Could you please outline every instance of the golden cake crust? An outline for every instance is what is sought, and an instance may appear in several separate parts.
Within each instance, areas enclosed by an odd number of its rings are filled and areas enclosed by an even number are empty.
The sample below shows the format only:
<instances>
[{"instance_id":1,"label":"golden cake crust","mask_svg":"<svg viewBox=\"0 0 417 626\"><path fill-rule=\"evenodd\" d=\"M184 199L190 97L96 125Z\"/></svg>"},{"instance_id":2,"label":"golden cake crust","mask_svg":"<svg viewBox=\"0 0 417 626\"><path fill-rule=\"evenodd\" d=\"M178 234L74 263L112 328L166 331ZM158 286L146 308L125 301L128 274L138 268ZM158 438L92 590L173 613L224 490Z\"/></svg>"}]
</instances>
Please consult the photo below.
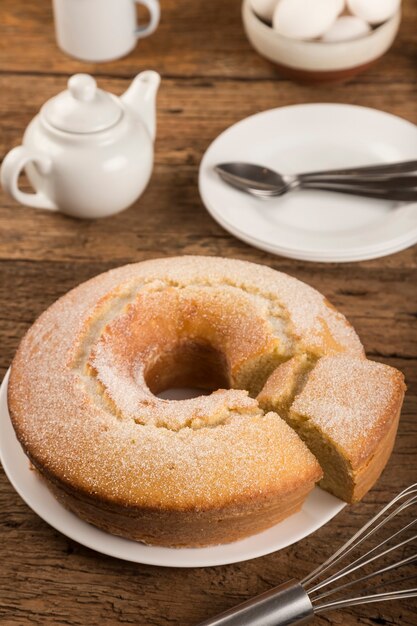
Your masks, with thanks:
<instances>
[{"instance_id":1,"label":"golden cake crust","mask_svg":"<svg viewBox=\"0 0 417 626\"><path fill-rule=\"evenodd\" d=\"M317 291L295 279L262 266L220 258L184 257L145 262L109 271L77 287L51 306L34 324L22 341L12 365L8 399L12 422L24 450L61 500L85 519L112 532L140 540L167 545L198 545L228 541L256 532L296 510L322 474L319 463L292 429L275 413L265 413L243 388L256 393L276 366L296 353L307 353L314 359L341 352L363 357L363 347L351 326ZM217 370L223 369L221 376L230 387L190 401L164 401L153 395L168 384L184 382L189 376L213 389L219 383ZM202 354L211 367L194 366Z\"/></svg>"}]
</instances>

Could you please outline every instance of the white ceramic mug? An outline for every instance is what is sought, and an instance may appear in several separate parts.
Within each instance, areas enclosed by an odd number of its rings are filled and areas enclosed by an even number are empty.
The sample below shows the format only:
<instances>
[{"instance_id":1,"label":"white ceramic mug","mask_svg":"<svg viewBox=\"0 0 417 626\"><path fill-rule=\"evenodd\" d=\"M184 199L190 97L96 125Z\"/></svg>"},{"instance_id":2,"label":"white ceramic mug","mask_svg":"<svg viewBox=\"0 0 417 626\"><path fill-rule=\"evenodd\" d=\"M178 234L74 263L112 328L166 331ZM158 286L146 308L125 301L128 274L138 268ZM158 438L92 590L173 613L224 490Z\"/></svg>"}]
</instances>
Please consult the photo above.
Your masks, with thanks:
<instances>
[{"instance_id":1,"label":"white ceramic mug","mask_svg":"<svg viewBox=\"0 0 417 626\"><path fill-rule=\"evenodd\" d=\"M127 54L135 47L137 40L153 33L159 24L160 14L160 6L158 0L53 0L56 36L58 45L65 53L84 61L100 62L114 60ZM146 6L150 15L149 23L144 26L139 26L136 18L135 2Z\"/></svg>"}]
</instances>

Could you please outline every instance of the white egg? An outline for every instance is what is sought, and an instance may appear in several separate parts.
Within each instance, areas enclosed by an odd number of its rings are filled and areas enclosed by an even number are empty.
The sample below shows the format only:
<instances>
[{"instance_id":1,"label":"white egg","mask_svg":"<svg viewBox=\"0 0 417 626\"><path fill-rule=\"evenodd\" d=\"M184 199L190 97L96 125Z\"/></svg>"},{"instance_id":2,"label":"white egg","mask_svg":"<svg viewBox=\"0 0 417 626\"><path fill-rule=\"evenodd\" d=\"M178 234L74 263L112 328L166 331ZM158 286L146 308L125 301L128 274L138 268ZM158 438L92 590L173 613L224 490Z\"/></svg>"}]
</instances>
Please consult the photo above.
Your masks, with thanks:
<instances>
[{"instance_id":1,"label":"white egg","mask_svg":"<svg viewBox=\"0 0 417 626\"><path fill-rule=\"evenodd\" d=\"M345 6L345 0L280 0L275 10L273 17L273 27L279 33L289 38L302 39L313 39L322 36L329 28L343 10Z\"/></svg>"},{"instance_id":2,"label":"white egg","mask_svg":"<svg viewBox=\"0 0 417 626\"><path fill-rule=\"evenodd\" d=\"M397 12L401 4L401 0L347 0L348 7L351 13L365 20L370 24L378 24L387 20Z\"/></svg>"},{"instance_id":3,"label":"white egg","mask_svg":"<svg viewBox=\"0 0 417 626\"><path fill-rule=\"evenodd\" d=\"M272 17L275 9L279 1L280 0L250 0L250 4L254 12L260 17L267 21L272 22Z\"/></svg>"},{"instance_id":4,"label":"white egg","mask_svg":"<svg viewBox=\"0 0 417 626\"><path fill-rule=\"evenodd\" d=\"M326 33L323 35L322 40L328 42L335 42L353 40L366 34L371 30L368 23L362 19L356 16L344 15L337 19Z\"/></svg>"}]
</instances>

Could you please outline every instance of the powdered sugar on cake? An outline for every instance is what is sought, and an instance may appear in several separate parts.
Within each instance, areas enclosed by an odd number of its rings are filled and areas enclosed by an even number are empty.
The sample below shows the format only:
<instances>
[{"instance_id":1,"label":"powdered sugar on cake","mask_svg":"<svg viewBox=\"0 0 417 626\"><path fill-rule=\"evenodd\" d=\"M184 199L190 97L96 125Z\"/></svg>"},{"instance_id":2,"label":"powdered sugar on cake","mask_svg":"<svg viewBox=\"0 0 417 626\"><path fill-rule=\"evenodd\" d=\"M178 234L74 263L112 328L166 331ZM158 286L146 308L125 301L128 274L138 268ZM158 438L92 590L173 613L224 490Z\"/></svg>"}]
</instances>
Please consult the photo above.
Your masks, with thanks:
<instances>
[{"instance_id":1,"label":"powdered sugar on cake","mask_svg":"<svg viewBox=\"0 0 417 626\"><path fill-rule=\"evenodd\" d=\"M322 295L295 279L267 268L239 261L201 257L183 257L146 262L112 270L85 283L62 298L45 312L28 332L17 354L10 383L10 397L15 428L26 450L51 472L58 471L72 483L115 498L129 495L132 502L171 502L181 498L206 507L212 487L226 497L252 488L267 492L276 482L278 473L284 482L293 472L295 458L307 472L317 467L314 458L295 433L275 414L264 414L246 391L239 389L222 390L184 403L159 400L148 389L140 358L125 358L106 340L144 295L172 290L181 301L196 302L201 295L204 306L222 296L227 305L219 336L227 337L238 377L244 370L246 343L254 360L263 350L283 361L298 353L322 354L345 351L362 357L363 349L357 335L342 315L330 307ZM207 308L207 325L214 324ZM221 480L227 464L228 481Z\"/></svg>"}]
</instances>

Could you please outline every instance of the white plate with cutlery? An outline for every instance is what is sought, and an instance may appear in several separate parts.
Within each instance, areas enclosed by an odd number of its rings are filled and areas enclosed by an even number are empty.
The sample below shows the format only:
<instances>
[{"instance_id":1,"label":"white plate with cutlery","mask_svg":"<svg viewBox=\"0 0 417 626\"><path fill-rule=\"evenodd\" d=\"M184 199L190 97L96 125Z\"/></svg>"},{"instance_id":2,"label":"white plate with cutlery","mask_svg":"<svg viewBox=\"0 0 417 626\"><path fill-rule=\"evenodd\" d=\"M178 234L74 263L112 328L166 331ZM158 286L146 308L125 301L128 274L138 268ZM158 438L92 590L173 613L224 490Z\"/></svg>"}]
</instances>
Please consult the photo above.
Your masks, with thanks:
<instances>
[{"instance_id":1,"label":"white plate with cutlery","mask_svg":"<svg viewBox=\"0 0 417 626\"><path fill-rule=\"evenodd\" d=\"M376 258L397 252L417 243L417 202L396 202L316 190L297 190L279 197L257 198L236 189L223 182L214 170L214 166L220 163L236 161L255 163L287 174L397 162L417 159L417 126L403 119L378 110L350 105L330 104L302 104L265 111L245 119L226 130L208 148L200 165L199 188L203 202L214 219L233 235L254 246L273 253L304 260L326 262L347 262Z\"/></svg>"}]
</instances>

